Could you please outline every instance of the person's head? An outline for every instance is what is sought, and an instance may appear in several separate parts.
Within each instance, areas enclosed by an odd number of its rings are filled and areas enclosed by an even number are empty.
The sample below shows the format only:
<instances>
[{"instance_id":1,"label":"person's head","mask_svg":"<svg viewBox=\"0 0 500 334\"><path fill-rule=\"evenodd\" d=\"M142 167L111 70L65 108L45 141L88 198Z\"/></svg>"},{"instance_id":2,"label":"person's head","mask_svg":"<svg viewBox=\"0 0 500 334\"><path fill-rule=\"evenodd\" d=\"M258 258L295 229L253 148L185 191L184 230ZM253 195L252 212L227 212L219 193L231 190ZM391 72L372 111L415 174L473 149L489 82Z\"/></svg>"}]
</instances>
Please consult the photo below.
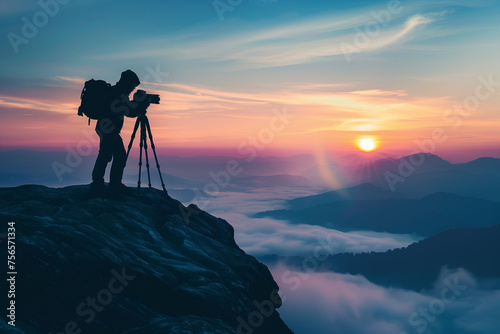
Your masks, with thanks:
<instances>
[{"instance_id":1,"label":"person's head","mask_svg":"<svg viewBox=\"0 0 500 334\"><path fill-rule=\"evenodd\" d=\"M128 95L140 84L140 81L138 77L134 72L130 70L127 70L123 72L122 71L120 79L115 86L119 87L122 92Z\"/></svg>"}]
</instances>

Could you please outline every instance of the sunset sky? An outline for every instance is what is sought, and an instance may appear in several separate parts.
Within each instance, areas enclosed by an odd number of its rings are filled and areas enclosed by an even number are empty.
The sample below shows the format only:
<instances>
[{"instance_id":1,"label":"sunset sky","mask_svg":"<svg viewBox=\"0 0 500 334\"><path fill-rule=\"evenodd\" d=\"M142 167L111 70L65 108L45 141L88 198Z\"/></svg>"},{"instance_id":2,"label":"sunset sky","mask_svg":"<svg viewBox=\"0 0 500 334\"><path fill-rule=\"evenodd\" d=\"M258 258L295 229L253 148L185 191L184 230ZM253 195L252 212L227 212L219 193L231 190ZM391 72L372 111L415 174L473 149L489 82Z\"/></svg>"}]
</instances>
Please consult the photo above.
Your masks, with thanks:
<instances>
[{"instance_id":1,"label":"sunset sky","mask_svg":"<svg viewBox=\"0 0 500 334\"><path fill-rule=\"evenodd\" d=\"M123 70L132 68L139 76L144 90L161 95L162 104L151 106L148 114L159 153L187 155L242 154L250 147L256 147L260 155L288 155L321 151L336 154L362 152L356 145L361 138L374 138L378 151L397 156L428 150L452 161L466 161L482 156L500 157L500 1L419 1L245 0L234 6L223 0L215 3L211 0L125 1L71 1L55 6L55 0L42 1L50 15L44 14L38 1L3 0L0 7L2 41L0 75L1 150L28 148L42 150L60 150L88 139L87 120L76 115L83 82L91 78L102 79L114 84ZM134 120L128 119L121 134L127 142ZM27 22L38 24L37 32L27 28Z\"/></svg>"}]
</instances>

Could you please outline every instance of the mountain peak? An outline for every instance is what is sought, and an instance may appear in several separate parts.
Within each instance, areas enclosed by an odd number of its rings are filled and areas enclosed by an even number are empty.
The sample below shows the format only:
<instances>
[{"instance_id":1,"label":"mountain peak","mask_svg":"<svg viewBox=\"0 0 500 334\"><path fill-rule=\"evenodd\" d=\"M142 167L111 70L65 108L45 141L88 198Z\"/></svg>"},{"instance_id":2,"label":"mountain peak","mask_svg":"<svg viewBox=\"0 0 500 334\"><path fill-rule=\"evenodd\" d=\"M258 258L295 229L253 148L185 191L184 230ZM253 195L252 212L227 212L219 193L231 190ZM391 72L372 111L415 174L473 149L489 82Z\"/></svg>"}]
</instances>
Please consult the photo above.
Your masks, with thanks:
<instances>
[{"instance_id":1,"label":"mountain peak","mask_svg":"<svg viewBox=\"0 0 500 334\"><path fill-rule=\"evenodd\" d=\"M287 201L288 208L295 210L299 210L337 201L354 200L378 200L392 198L401 198L402 196L397 192L392 192L372 184L373 183L364 183L358 185L326 192L321 194L302 197L297 198Z\"/></svg>"},{"instance_id":2,"label":"mountain peak","mask_svg":"<svg viewBox=\"0 0 500 334\"><path fill-rule=\"evenodd\" d=\"M142 188L140 195L128 195L118 199L88 198L88 186L73 186L62 188L27 185L14 188L0 188L0 214L4 220L15 222L18 269L16 300L19 314L31 315L17 321L16 327L31 333L61 332L70 321L83 331L97 333L163 333L181 329L182 333L235 333L243 320L248 327L248 316L257 310L255 304L272 302L273 307L259 328L252 328L255 333L292 333L274 310L281 306L277 285L266 267L240 249L235 242L233 228L224 220L214 217L192 205L187 207L156 189ZM100 306L93 310L86 297L95 297Z\"/></svg>"},{"instance_id":3,"label":"mountain peak","mask_svg":"<svg viewBox=\"0 0 500 334\"><path fill-rule=\"evenodd\" d=\"M481 157L463 164L461 165L467 167L476 169L479 173L480 170L481 172L487 169L494 170L494 169L498 170L500 167L500 159L491 157Z\"/></svg>"},{"instance_id":4,"label":"mountain peak","mask_svg":"<svg viewBox=\"0 0 500 334\"><path fill-rule=\"evenodd\" d=\"M376 186L371 183L367 182L361 184L346 188L344 189L349 190L360 190L365 191L378 190L386 192L386 190Z\"/></svg>"},{"instance_id":5,"label":"mountain peak","mask_svg":"<svg viewBox=\"0 0 500 334\"><path fill-rule=\"evenodd\" d=\"M447 166L451 164L446 160L434 154L430 153L423 152L419 152L419 153L412 154L399 159L400 161L404 159L406 160L423 161L424 164L441 164Z\"/></svg>"}]
</instances>

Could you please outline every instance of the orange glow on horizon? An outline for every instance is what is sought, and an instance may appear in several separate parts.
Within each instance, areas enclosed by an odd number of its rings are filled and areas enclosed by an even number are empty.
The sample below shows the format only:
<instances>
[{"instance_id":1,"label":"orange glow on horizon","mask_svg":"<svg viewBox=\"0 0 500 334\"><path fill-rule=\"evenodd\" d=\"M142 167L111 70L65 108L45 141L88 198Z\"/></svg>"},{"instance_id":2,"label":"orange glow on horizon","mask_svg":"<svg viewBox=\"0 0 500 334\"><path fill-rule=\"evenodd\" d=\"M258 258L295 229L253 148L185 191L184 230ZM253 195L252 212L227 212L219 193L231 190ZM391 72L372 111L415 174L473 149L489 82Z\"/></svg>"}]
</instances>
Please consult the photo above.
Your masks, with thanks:
<instances>
[{"instance_id":1,"label":"orange glow on horizon","mask_svg":"<svg viewBox=\"0 0 500 334\"><path fill-rule=\"evenodd\" d=\"M424 150L436 127L442 128L447 141L435 144L435 154L453 155L458 162L479 157L474 151L482 150L482 156L498 156L498 150L492 143L497 143L500 118L496 114L496 103L484 104L476 111L477 117L461 118L456 115L448 115L452 101L449 97L443 96L432 97L412 95L403 90L361 90L343 85L328 85L328 95L322 86L311 84L299 86L292 84L280 91L242 92L185 84L166 83L143 87L149 92L162 95L162 104L151 106L148 114L156 147L166 154L197 155L212 154L239 155L239 146L261 155L288 155L314 153L311 149L317 143L322 143L337 155L355 153L360 156L374 158L385 152L397 152L396 156ZM4 113L2 146L6 148L25 147L58 147L64 150L69 146L74 148L83 143L91 143L95 151L98 147L98 138L94 131L95 121L89 127L85 118L76 116L81 90L81 78L62 77L52 83L51 90L39 92L34 87L17 94L0 93L0 108ZM124 141L128 143L135 121L127 118L121 133ZM460 128L455 130L452 126L456 126L460 120ZM368 141L363 138L371 138L374 143Z\"/></svg>"}]
</instances>

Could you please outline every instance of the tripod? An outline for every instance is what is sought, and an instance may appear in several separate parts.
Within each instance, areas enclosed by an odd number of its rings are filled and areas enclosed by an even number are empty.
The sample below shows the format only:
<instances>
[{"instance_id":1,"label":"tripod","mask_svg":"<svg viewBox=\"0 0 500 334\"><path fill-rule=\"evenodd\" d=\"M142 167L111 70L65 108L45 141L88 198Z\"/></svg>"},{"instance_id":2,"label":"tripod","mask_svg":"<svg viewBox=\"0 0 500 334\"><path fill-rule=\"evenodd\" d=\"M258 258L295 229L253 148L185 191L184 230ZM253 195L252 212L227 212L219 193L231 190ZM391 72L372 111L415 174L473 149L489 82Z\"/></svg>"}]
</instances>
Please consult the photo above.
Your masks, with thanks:
<instances>
[{"instance_id":1,"label":"tripod","mask_svg":"<svg viewBox=\"0 0 500 334\"><path fill-rule=\"evenodd\" d=\"M145 157L146 161L146 166L148 178L148 185L150 189L151 187L150 167L149 163L147 141L147 135L148 135L154 155L161 182L162 187L165 194L168 194L164 183L160 169L153 139L148 118L145 114L140 114L137 118L128 148L126 156L127 160L137 131L140 125L140 147L139 166L138 187L138 192L140 191L141 185L142 154L143 148L144 148Z\"/></svg>"}]
</instances>

